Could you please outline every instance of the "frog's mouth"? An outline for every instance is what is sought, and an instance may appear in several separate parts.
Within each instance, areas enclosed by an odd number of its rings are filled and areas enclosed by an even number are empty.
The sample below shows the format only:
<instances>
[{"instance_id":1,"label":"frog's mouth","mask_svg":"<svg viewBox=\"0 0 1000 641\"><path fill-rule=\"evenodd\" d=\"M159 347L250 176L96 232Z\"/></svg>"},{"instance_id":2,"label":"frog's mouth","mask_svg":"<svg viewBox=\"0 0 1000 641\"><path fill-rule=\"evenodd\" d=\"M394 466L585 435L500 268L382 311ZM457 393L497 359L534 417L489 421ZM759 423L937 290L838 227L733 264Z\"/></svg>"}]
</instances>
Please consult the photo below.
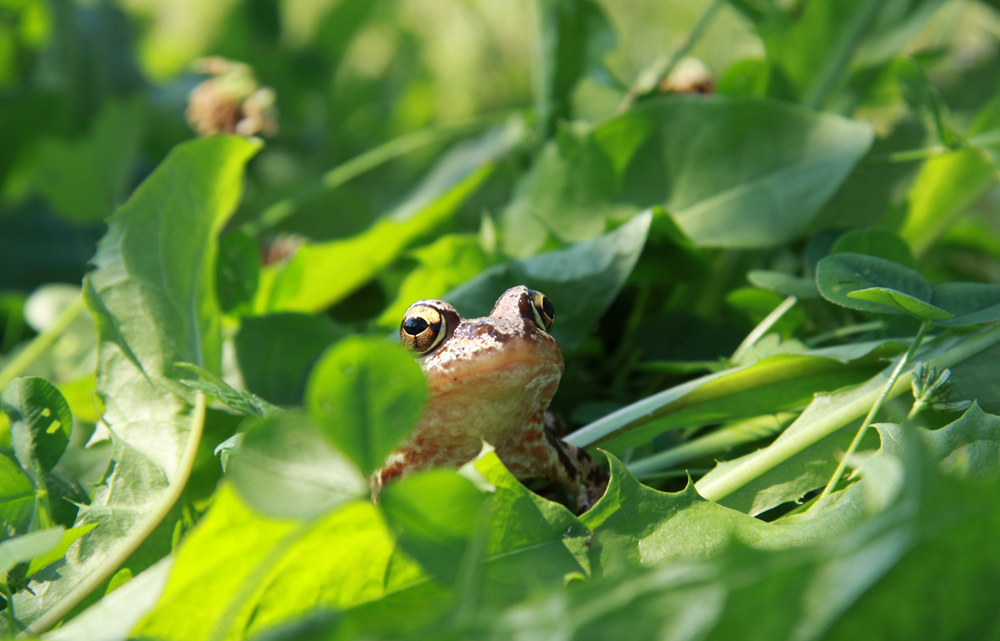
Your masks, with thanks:
<instances>
[{"instance_id":1,"label":"frog's mouth","mask_svg":"<svg viewBox=\"0 0 1000 641\"><path fill-rule=\"evenodd\" d=\"M485 346L479 345L473 350L468 346L457 344L449 345L448 353L442 354L435 366L426 370L431 388L435 394L456 393L467 390L472 393L492 396L497 393L516 393L539 379L558 381L564 369L564 363L561 351L553 339L547 336L543 340L538 337L509 337L501 344Z\"/></svg>"}]
</instances>

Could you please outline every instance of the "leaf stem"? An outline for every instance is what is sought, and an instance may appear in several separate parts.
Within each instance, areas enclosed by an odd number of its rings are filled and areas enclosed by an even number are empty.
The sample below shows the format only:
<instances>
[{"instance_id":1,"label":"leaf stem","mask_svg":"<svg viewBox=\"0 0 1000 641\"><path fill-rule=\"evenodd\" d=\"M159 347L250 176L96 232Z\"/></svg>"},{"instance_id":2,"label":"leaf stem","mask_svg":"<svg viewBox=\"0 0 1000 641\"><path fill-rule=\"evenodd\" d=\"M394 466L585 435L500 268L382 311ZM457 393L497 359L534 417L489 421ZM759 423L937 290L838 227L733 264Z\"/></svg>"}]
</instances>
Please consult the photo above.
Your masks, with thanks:
<instances>
[{"instance_id":1,"label":"leaf stem","mask_svg":"<svg viewBox=\"0 0 1000 641\"><path fill-rule=\"evenodd\" d=\"M8 638L13 638L13 631L17 629L16 624L12 594L10 589L6 582L6 576L4 581L0 581L0 593L6 598L7 606L5 609L5 614L8 621Z\"/></svg>"},{"instance_id":2,"label":"leaf stem","mask_svg":"<svg viewBox=\"0 0 1000 641\"><path fill-rule=\"evenodd\" d=\"M36 337L4 367L0 371L0 392L4 389L8 383L19 375L48 349L49 349L77 318L85 308L82 296L80 296L64 309L52 324Z\"/></svg>"},{"instance_id":3,"label":"leaf stem","mask_svg":"<svg viewBox=\"0 0 1000 641\"><path fill-rule=\"evenodd\" d=\"M793 456L865 415L883 390L881 387L868 391L861 388L856 396L843 404L830 409L810 424L792 434L787 433L766 448L761 450L741 464L714 478L709 482L700 482L696 486L699 493L706 499L717 501L732 493ZM995 327L964 339L926 364L941 369L952 367L995 345L1000 342L1000 327ZM913 377L913 372L909 371L899 376L885 398L892 398L909 390Z\"/></svg>"},{"instance_id":4,"label":"leaf stem","mask_svg":"<svg viewBox=\"0 0 1000 641\"><path fill-rule=\"evenodd\" d=\"M855 452L860 443L900 376L905 367L909 364L931 326L930 321L925 321L921 325L917 335L906 352L900 359L878 397L863 422L826 486L814 504L818 504L835 489L842 477L849 459Z\"/></svg>"},{"instance_id":5,"label":"leaf stem","mask_svg":"<svg viewBox=\"0 0 1000 641\"><path fill-rule=\"evenodd\" d=\"M764 336L797 301L796 296L789 296L781 303L754 328L741 343L731 356L730 360L734 362L739 361L746 352L753 347L758 340Z\"/></svg>"},{"instance_id":6,"label":"leaf stem","mask_svg":"<svg viewBox=\"0 0 1000 641\"><path fill-rule=\"evenodd\" d=\"M720 8L728 3L728 0L716 0L707 7L693 27L681 46L675 51L665 63L658 61L641 73L624 97L618 108L619 113L627 111L637 99L651 93L667 78L677 65L690 51L703 34Z\"/></svg>"},{"instance_id":7,"label":"leaf stem","mask_svg":"<svg viewBox=\"0 0 1000 641\"><path fill-rule=\"evenodd\" d=\"M816 110L822 109L840 83L852 60L857 49L871 28L886 0L872 0L863 4L844 32L831 55L827 58L827 62L817 75L819 79L805 98L804 103L808 108Z\"/></svg>"},{"instance_id":8,"label":"leaf stem","mask_svg":"<svg viewBox=\"0 0 1000 641\"><path fill-rule=\"evenodd\" d=\"M509 116L515 112L505 111L460 119L452 122L432 125L396 138L369 150L327 171L317 183L313 183L293 196L269 205L256 220L246 223L244 227L252 236L274 227L293 213L305 203L325 190L332 190L369 171L387 162L432 144L446 142L464 135L478 132Z\"/></svg>"}]
</instances>

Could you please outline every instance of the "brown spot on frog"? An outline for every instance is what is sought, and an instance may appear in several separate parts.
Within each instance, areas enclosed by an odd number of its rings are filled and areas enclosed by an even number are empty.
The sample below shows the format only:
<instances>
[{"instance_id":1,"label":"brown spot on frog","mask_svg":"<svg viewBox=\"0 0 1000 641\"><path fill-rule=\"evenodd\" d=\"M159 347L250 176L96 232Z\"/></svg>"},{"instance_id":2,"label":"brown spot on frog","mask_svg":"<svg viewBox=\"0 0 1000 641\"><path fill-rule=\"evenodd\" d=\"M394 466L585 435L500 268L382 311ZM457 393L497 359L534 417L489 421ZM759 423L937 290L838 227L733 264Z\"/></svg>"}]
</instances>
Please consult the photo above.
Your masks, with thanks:
<instances>
[{"instance_id":1,"label":"brown spot on frog","mask_svg":"<svg viewBox=\"0 0 1000 641\"><path fill-rule=\"evenodd\" d=\"M587 511L600 497L607 487L607 474L586 452L557 438L546 422L547 410L565 367L559 343L549 334L556 314L551 301L539 292L520 286L509 289L498 299L489 317L464 320L450 304L437 300L415 301L406 312L399 332L403 346L421 355L418 360L428 379L430 395L422 419L397 451L390 455L373 480L375 492L393 478L430 467L461 465L477 457L483 440L493 445L499 458L518 479L547 478L562 484L576 499L579 512Z\"/></svg>"}]
</instances>

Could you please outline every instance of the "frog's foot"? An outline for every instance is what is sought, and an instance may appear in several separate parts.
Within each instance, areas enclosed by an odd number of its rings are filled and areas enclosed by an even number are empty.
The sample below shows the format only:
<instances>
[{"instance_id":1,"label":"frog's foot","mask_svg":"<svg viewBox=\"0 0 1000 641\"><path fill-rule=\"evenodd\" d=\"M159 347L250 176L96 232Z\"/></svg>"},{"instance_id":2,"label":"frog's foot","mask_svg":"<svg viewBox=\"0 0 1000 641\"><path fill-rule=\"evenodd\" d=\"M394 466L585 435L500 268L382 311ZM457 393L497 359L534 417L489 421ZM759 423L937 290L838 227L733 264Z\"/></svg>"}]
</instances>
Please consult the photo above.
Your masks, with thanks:
<instances>
[{"instance_id":1,"label":"frog's foot","mask_svg":"<svg viewBox=\"0 0 1000 641\"><path fill-rule=\"evenodd\" d=\"M582 514L590 509L603 495L607 488L609 478L605 471L585 450L556 438L549 429L544 429L546 437L558 456L554 479L568 489L576 498L578 513Z\"/></svg>"}]
</instances>

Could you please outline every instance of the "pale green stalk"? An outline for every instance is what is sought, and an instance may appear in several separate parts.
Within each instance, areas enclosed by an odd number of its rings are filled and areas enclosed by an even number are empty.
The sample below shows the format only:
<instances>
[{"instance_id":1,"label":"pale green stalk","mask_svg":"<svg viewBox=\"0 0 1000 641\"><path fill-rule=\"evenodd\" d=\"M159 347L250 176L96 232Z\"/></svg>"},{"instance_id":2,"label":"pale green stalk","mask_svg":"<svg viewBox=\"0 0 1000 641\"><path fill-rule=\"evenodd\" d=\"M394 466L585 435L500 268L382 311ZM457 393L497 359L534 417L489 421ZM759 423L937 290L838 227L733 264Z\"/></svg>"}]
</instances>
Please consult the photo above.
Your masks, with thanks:
<instances>
[{"instance_id":1,"label":"pale green stalk","mask_svg":"<svg viewBox=\"0 0 1000 641\"><path fill-rule=\"evenodd\" d=\"M718 501L800 452L868 413L884 389L878 388L828 412L804 429L777 441L740 464L711 480L696 485L700 494L709 500ZM1000 342L1000 327L996 327L978 335L970 337L926 364L943 370L952 367ZM909 390L913 377L913 371L908 371L900 375L886 395L886 399L893 398Z\"/></svg>"},{"instance_id":2,"label":"pale green stalk","mask_svg":"<svg viewBox=\"0 0 1000 641\"><path fill-rule=\"evenodd\" d=\"M0 390L4 389L8 383L22 373L55 343L84 310L84 305L82 295L62 311L62 312L50 326L38 335L0 371Z\"/></svg>"},{"instance_id":3,"label":"pale green stalk","mask_svg":"<svg viewBox=\"0 0 1000 641\"><path fill-rule=\"evenodd\" d=\"M793 307L797 300L796 296L789 296L759 323L747 336L734 352L730 360L736 362L763 337L784 314Z\"/></svg>"},{"instance_id":4,"label":"pale green stalk","mask_svg":"<svg viewBox=\"0 0 1000 641\"><path fill-rule=\"evenodd\" d=\"M677 464L765 438L779 432L795 417L795 413L780 413L776 415L761 416L738 422L714 431L706 435L627 465L628 469L636 476L648 477L655 472Z\"/></svg>"},{"instance_id":5,"label":"pale green stalk","mask_svg":"<svg viewBox=\"0 0 1000 641\"><path fill-rule=\"evenodd\" d=\"M921 326L917 335L906 352L899 360L882 391L864 420L846 452L840 461L837 468L816 502L816 505L832 492L840 481L845 470L848 460L852 457L871 424L874 420L903 370L911 361L913 356L930 328L930 322L925 321Z\"/></svg>"}]
</instances>

